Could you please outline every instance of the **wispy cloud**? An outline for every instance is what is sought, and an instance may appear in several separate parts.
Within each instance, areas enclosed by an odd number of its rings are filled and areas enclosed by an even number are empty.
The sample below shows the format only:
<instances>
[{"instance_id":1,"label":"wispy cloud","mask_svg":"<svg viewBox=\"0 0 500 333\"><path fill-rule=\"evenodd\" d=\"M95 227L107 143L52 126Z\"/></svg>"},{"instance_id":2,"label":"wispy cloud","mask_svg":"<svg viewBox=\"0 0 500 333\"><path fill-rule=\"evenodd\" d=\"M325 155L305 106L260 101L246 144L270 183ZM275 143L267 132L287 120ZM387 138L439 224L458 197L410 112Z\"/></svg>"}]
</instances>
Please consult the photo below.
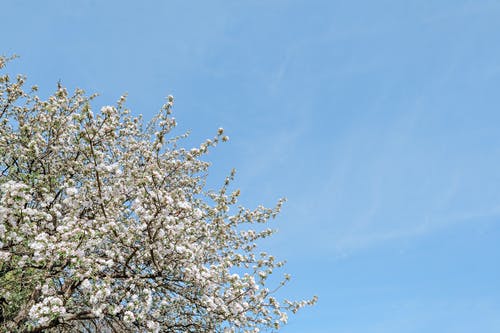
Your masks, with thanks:
<instances>
[{"instance_id":1,"label":"wispy cloud","mask_svg":"<svg viewBox=\"0 0 500 333\"><path fill-rule=\"evenodd\" d=\"M293 55L295 51L295 46L289 46L283 55L280 63L276 66L274 71L271 72L268 85L268 91L272 94L276 92L282 84L286 76L288 68L292 59Z\"/></svg>"}]
</instances>

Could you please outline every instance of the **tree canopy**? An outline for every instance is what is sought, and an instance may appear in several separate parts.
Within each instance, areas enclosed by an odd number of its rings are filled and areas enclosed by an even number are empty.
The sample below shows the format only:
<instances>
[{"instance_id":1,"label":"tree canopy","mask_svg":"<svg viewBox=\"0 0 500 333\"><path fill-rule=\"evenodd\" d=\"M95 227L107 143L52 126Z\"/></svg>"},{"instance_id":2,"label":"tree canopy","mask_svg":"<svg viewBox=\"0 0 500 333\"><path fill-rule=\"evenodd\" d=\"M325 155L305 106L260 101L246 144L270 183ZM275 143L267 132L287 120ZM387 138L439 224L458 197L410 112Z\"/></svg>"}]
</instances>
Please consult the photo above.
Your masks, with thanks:
<instances>
[{"instance_id":1,"label":"tree canopy","mask_svg":"<svg viewBox=\"0 0 500 333\"><path fill-rule=\"evenodd\" d=\"M174 100L171 95L147 127L125 107L125 96L121 97L115 106L104 106L98 112L92 109L93 98L78 90L71 94L61 85L46 101L37 96L37 87L25 88L26 77L3 74L0 78L0 302L0 330L8 332L254 332L264 329L277 329L287 321L287 315L316 300L295 301L276 299L273 293L288 281L288 275L271 287L268 279L274 269L285 264L268 254L258 252L257 241L273 234L266 222L278 214L282 200L273 208L258 207L252 210L237 205L240 190L231 190L232 172L218 191L211 191L204 187L210 164L202 159L209 150L227 139L222 128L210 139L191 149L180 148L179 141L183 136L172 137L171 131L177 123L171 115ZM0 69L9 60L0 56Z\"/></svg>"}]
</instances>

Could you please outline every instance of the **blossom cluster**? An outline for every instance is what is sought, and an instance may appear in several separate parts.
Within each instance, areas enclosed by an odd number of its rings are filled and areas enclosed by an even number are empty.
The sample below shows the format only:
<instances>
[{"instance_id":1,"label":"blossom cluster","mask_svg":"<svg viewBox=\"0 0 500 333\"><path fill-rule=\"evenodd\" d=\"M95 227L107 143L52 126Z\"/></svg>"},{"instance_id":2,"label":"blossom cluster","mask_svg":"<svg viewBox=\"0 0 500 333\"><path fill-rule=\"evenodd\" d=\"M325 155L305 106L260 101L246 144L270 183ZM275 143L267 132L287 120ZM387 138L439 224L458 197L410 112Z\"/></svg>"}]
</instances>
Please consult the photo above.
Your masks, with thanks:
<instances>
[{"instance_id":1,"label":"blossom cluster","mask_svg":"<svg viewBox=\"0 0 500 333\"><path fill-rule=\"evenodd\" d=\"M250 209L237 205L240 190L230 191L233 171L218 191L210 191L204 188L209 164L202 158L211 148L228 139L221 127L214 137L191 149L180 148L178 142L182 137L168 137L177 122L171 115L174 99L170 95L156 117L144 128L140 117L134 117L124 105L125 97L121 97L116 106L105 106L95 113L92 109L92 96L88 97L80 89L71 95L61 86L45 101L36 96L36 86L25 92L25 77L11 78L4 74L0 79L0 296L6 300L0 331L31 331L84 332L88 331L153 332L257 332L263 329L277 329L288 320L288 314L315 302L315 298L304 301L278 300L272 295L289 280L288 275L269 290L268 277L283 264L271 255L257 252L257 241L274 233L265 224L279 213L282 201L275 207Z\"/></svg>"}]
</instances>

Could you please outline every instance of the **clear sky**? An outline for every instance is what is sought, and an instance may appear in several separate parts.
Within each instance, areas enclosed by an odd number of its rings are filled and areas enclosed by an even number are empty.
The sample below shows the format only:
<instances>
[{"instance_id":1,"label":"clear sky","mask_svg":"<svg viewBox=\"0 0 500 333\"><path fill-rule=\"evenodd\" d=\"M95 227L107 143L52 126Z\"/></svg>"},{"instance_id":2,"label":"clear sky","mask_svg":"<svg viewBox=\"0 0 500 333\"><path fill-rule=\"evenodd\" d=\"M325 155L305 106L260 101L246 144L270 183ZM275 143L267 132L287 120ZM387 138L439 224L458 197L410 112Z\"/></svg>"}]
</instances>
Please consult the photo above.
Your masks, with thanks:
<instances>
[{"instance_id":1,"label":"clear sky","mask_svg":"<svg viewBox=\"0 0 500 333\"><path fill-rule=\"evenodd\" d=\"M0 1L0 54L19 54L21 58L10 64L8 72L28 74L29 83L40 85L42 95L54 90L58 80L72 89L78 86L89 92L100 92L95 107L114 103L122 93L129 92L128 107L150 119L170 93L176 97L175 112L180 131L192 130L187 146L213 136L219 126L224 127L232 140L209 154L213 165L209 183L214 188L234 166L238 171L235 186L241 187L243 203L251 207L261 203L271 206L281 195L289 198L282 215L273 224L280 231L264 248L288 260L287 270L294 278L283 294L298 298L319 294L318 305L291 318L284 333L319 333L500 332L500 2L491 0L406 0L341 0L113 1L82 0L54 1Z\"/></svg>"}]
</instances>

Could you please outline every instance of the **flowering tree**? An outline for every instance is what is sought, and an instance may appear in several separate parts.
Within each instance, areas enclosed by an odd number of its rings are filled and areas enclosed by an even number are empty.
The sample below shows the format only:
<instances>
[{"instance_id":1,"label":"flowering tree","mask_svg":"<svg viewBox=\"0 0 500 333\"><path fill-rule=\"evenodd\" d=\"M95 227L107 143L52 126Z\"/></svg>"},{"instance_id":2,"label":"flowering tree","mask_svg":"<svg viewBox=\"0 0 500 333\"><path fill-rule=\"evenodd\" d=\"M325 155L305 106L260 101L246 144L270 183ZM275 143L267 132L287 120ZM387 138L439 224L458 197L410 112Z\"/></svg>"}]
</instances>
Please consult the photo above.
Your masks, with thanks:
<instances>
[{"instance_id":1,"label":"flowering tree","mask_svg":"<svg viewBox=\"0 0 500 333\"><path fill-rule=\"evenodd\" d=\"M86 97L80 89L70 96L62 86L45 102L36 96L36 87L24 90L25 77L19 76L13 80L4 74L0 79L0 286L0 330L30 332L257 332L261 329L277 329L287 321L287 314L316 301L278 301L272 296L275 290L286 283L288 275L270 291L266 286L268 277L283 264L267 253L257 253L255 241L272 235L273 230L255 225L264 224L279 212L281 201L272 209L262 207L252 210L236 206L239 191L230 192L228 187L234 173L229 176L219 191L208 191L203 188L209 164L201 159L208 149L228 139L220 128L215 137L190 150L177 147L180 137L166 138L176 123L171 116L172 96L145 130L139 118L133 117L124 106L124 97L114 106L106 106L95 114L91 107L92 96ZM0 58L0 68L6 63L6 58Z\"/></svg>"}]
</instances>

